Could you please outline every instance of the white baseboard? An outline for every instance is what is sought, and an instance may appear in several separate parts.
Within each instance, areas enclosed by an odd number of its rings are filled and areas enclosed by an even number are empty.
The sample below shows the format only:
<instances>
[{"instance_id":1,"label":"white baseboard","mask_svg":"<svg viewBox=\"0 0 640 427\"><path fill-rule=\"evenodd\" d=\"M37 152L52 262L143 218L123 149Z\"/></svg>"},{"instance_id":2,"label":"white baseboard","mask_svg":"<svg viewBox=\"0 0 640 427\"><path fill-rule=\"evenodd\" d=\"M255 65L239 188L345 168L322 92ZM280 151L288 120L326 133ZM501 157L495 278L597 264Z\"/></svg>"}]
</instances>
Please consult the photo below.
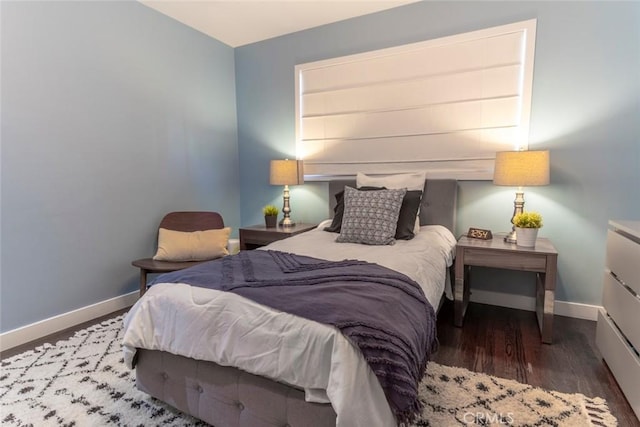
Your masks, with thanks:
<instances>
[{"instance_id":1,"label":"white baseboard","mask_svg":"<svg viewBox=\"0 0 640 427\"><path fill-rule=\"evenodd\" d=\"M12 348L63 330L93 319L97 318L133 305L138 299L139 292L135 291L127 294L116 297L46 319L18 328L0 334L0 351L4 351Z\"/></svg>"},{"instance_id":2,"label":"white baseboard","mask_svg":"<svg viewBox=\"0 0 640 427\"><path fill-rule=\"evenodd\" d=\"M598 311L603 306L592 305L562 301L555 301L555 307L554 312L555 314L569 317L594 321L597 321Z\"/></svg>"},{"instance_id":3,"label":"white baseboard","mask_svg":"<svg viewBox=\"0 0 640 427\"><path fill-rule=\"evenodd\" d=\"M472 289L470 299L473 302L512 308L529 311L535 311L536 305L536 299L533 297L504 293ZM596 321L598 310L601 306L555 300L554 313L558 315L581 319Z\"/></svg>"}]
</instances>

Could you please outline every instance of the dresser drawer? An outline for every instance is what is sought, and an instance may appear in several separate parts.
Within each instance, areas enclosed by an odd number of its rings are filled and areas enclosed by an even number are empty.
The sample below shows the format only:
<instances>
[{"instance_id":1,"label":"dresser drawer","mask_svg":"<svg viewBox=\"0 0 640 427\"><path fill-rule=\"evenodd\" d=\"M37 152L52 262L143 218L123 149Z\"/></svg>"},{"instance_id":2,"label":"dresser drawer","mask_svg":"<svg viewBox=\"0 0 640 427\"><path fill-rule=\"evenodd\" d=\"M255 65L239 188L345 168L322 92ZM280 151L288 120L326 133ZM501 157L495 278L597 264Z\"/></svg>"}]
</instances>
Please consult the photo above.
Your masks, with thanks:
<instances>
[{"instance_id":1,"label":"dresser drawer","mask_svg":"<svg viewBox=\"0 0 640 427\"><path fill-rule=\"evenodd\" d=\"M617 281L611 274L605 272L603 286L603 305L608 314L614 321L625 336L636 349L640 350L640 299Z\"/></svg>"},{"instance_id":2,"label":"dresser drawer","mask_svg":"<svg viewBox=\"0 0 640 427\"><path fill-rule=\"evenodd\" d=\"M601 308L598 313L598 317L596 335L596 343L599 349L636 415L640 420L640 358L626 342L613 323Z\"/></svg>"},{"instance_id":3,"label":"dresser drawer","mask_svg":"<svg viewBox=\"0 0 640 427\"><path fill-rule=\"evenodd\" d=\"M636 294L640 294L640 244L631 240L631 239L612 230L608 230L607 241L607 268L615 274L621 281L634 290Z\"/></svg>"}]
</instances>

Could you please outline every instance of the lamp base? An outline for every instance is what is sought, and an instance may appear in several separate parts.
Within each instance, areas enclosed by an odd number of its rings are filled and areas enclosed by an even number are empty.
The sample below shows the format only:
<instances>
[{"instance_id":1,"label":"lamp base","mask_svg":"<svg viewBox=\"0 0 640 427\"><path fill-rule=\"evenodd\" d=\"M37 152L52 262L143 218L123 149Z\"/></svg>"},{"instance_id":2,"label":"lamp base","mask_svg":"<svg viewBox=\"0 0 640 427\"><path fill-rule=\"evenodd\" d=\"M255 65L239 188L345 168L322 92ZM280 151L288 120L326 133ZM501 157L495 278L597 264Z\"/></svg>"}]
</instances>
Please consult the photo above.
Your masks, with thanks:
<instances>
[{"instance_id":1,"label":"lamp base","mask_svg":"<svg viewBox=\"0 0 640 427\"><path fill-rule=\"evenodd\" d=\"M295 222L290 219L292 218L287 217L285 218L284 218L279 222L279 226L286 228L289 227L293 227L295 226Z\"/></svg>"},{"instance_id":2,"label":"lamp base","mask_svg":"<svg viewBox=\"0 0 640 427\"><path fill-rule=\"evenodd\" d=\"M289 189L288 185L285 185L283 195L283 209L282 209L284 216L282 220L280 221L279 225L286 228L295 226L295 223L291 220L290 215L291 211L290 204L290 196Z\"/></svg>"},{"instance_id":3,"label":"lamp base","mask_svg":"<svg viewBox=\"0 0 640 427\"><path fill-rule=\"evenodd\" d=\"M517 243L517 238L516 231L515 229L511 229L513 230L507 234L504 238L504 241L508 243Z\"/></svg>"},{"instance_id":4,"label":"lamp base","mask_svg":"<svg viewBox=\"0 0 640 427\"><path fill-rule=\"evenodd\" d=\"M513 224L515 216L523 212L524 208L524 193L521 186L516 190L516 197L514 201L514 208L511 220L512 225ZM512 230L505 236L504 241L508 243L517 243L517 239L516 230L515 226L512 226Z\"/></svg>"}]
</instances>

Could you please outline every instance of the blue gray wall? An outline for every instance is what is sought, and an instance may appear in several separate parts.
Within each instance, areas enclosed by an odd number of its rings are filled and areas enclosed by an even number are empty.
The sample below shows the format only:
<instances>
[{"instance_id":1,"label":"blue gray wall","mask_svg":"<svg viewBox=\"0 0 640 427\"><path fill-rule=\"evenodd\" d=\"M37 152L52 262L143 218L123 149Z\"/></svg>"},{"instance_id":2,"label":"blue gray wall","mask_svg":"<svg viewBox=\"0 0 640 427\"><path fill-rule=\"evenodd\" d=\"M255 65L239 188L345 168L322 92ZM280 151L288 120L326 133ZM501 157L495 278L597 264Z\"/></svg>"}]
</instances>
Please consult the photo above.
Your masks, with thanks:
<instances>
[{"instance_id":1,"label":"blue gray wall","mask_svg":"<svg viewBox=\"0 0 640 427\"><path fill-rule=\"evenodd\" d=\"M242 224L261 222L260 207L267 202L280 203L282 189L268 185L269 159L295 157L294 100L294 66L298 64L445 36L533 18L538 19L530 142L530 149L547 149L551 151L552 182L550 186L525 189L526 209L541 211L546 221L540 235L551 238L559 252L559 279L556 299L591 304L601 304L601 288L607 221L611 218L640 219L640 4L635 2L437 2L427 1L296 33L235 49ZM507 231L513 208L514 189L493 186L491 182L462 182L460 190L458 234L472 226ZM293 215L297 220L318 221L328 216L323 184L307 183L292 190ZM527 276L485 271L478 275L474 287L533 295L533 278Z\"/></svg>"},{"instance_id":2,"label":"blue gray wall","mask_svg":"<svg viewBox=\"0 0 640 427\"><path fill-rule=\"evenodd\" d=\"M233 49L136 2L1 2L1 121L1 329L5 331L136 290L138 271L130 265L131 260L154 254L157 225L163 213L174 210L218 210L235 229L239 226L238 161Z\"/></svg>"}]
</instances>

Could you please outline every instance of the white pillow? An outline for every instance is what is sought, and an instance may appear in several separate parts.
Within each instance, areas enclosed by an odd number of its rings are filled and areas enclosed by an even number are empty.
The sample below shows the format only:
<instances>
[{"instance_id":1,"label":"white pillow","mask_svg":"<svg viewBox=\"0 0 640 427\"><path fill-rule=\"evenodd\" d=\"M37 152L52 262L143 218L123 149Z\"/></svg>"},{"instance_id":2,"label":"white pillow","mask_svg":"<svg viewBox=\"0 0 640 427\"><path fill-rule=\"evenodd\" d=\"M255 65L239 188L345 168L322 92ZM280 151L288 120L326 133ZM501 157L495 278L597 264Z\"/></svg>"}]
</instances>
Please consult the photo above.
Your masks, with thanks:
<instances>
[{"instance_id":1,"label":"white pillow","mask_svg":"<svg viewBox=\"0 0 640 427\"><path fill-rule=\"evenodd\" d=\"M416 190L423 191L426 177L426 172L418 172L397 174L382 176L370 176L360 172L358 172L356 178L356 183L357 189L364 186L383 187L390 189L400 189L405 188L409 191ZM420 230L419 208L414 227L414 234L418 234Z\"/></svg>"},{"instance_id":2,"label":"white pillow","mask_svg":"<svg viewBox=\"0 0 640 427\"><path fill-rule=\"evenodd\" d=\"M326 219L319 223L319 224L316 228L320 230L322 230L326 227L330 226L332 223L332 219Z\"/></svg>"},{"instance_id":3,"label":"white pillow","mask_svg":"<svg viewBox=\"0 0 640 427\"><path fill-rule=\"evenodd\" d=\"M420 172L382 176L370 176L358 171L356 179L356 184L358 188L365 186L384 187L388 189L399 189L406 188L407 191L416 190L423 191L426 177L426 172Z\"/></svg>"}]
</instances>

